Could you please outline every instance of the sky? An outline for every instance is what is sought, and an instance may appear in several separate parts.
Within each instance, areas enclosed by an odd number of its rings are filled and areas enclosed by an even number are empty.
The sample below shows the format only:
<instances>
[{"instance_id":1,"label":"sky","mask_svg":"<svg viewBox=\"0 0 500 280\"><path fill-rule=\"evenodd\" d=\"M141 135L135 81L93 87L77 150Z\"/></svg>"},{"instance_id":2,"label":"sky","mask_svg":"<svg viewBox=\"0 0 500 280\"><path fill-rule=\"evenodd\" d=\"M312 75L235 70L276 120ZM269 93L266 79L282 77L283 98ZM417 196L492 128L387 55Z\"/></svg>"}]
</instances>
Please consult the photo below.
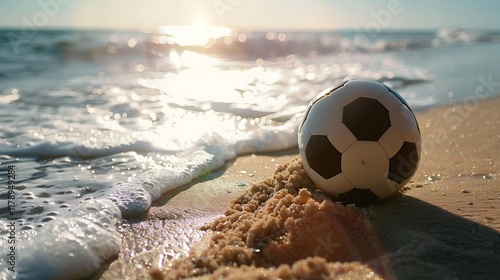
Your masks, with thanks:
<instances>
[{"instance_id":1,"label":"sky","mask_svg":"<svg viewBox=\"0 0 500 280\"><path fill-rule=\"evenodd\" d=\"M314 29L318 30L352 28L433 29L445 27L455 27L471 29L500 29L500 1L488 0L381 0L373 1L335 0L157 0L0 0L0 27L17 28L73 28L126 29L141 30L166 25L206 24L221 25L243 29L277 29L281 30Z\"/></svg>"}]
</instances>

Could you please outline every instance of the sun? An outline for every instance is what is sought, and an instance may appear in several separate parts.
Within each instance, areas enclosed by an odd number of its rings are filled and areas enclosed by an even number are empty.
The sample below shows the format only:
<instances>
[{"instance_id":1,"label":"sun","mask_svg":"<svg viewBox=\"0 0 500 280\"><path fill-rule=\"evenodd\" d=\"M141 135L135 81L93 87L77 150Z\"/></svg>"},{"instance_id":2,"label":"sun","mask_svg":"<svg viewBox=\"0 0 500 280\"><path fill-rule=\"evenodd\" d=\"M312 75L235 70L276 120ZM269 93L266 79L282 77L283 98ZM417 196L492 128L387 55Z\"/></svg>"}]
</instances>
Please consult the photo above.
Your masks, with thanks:
<instances>
[{"instance_id":1,"label":"sun","mask_svg":"<svg viewBox=\"0 0 500 280\"><path fill-rule=\"evenodd\" d=\"M221 37L230 36L234 31L230 28L222 26L217 26L208 24L207 19L201 16L197 16L199 17L195 17L190 25L172 25L164 26L160 27L159 32L163 35L169 36L169 42L174 42L182 46L205 46L208 42Z\"/></svg>"}]
</instances>

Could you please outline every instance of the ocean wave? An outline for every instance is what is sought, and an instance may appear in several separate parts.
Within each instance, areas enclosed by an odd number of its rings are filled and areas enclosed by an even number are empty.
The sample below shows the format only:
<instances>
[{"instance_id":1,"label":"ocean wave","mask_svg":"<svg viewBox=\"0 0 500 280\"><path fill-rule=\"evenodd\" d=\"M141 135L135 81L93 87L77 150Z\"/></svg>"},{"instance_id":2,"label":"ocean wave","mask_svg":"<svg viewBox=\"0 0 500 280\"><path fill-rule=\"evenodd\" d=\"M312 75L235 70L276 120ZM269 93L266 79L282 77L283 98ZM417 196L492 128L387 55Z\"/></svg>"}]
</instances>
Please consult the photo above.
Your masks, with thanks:
<instances>
[{"instance_id":1,"label":"ocean wave","mask_svg":"<svg viewBox=\"0 0 500 280\"><path fill-rule=\"evenodd\" d=\"M190 51L221 56L227 59L249 60L274 58L292 55L307 56L359 52L367 53L441 47L443 46L500 41L500 36L498 32L475 31L455 28L443 28L436 31L386 31L375 33L370 33L359 30L325 31L320 32L284 31L274 31L264 32L223 29L228 31L224 33L214 27L205 34L198 32L200 36L196 37L189 31L191 27L185 26L168 26L156 33L112 32L88 31L60 32L42 32L28 43L21 45L21 53L45 53L59 56L63 59L119 59L123 61L138 60L154 62L168 56L171 51ZM7 35L16 31L0 31L0 44L8 44Z\"/></svg>"},{"instance_id":2,"label":"ocean wave","mask_svg":"<svg viewBox=\"0 0 500 280\"><path fill-rule=\"evenodd\" d=\"M441 28L436 33L436 37L432 41L434 45L451 44L467 44L477 42L485 42L496 41L500 39L499 34L488 34L487 32L475 31L468 30L459 28Z\"/></svg>"}]
</instances>

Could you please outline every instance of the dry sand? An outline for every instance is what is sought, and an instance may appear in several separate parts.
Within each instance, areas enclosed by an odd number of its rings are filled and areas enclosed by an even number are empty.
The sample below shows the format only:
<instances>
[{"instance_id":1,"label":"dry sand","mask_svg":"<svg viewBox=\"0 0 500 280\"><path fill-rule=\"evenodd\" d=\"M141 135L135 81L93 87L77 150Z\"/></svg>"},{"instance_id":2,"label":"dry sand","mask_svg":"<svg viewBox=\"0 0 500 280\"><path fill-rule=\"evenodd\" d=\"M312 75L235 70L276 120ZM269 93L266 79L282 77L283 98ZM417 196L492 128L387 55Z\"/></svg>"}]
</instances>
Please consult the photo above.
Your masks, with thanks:
<instances>
[{"instance_id":1,"label":"dry sand","mask_svg":"<svg viewBox=\"0 0 500 280\"><path fill-rule=\"evenodd\" d=\"M398 279L500 279L500 98L478 103L459 104L430 110L416 114L421 128L423 140L423 155L417 174L404 190L404 194L396 199L373 206L365 210L383 246ZM161 267L164 272L169 272L174 260L189 252L192 247L203 248L211 231L202 231L201 227L223 217L224 212L231 202L249 190L251 186L272 176L278 164L283 164L299 157L294 149L266 155L248 155L227 164L225 168L207 175L186 186L166 194L156 202L147 215L127 220L128 224L120 229L123 235L122 249L118 257L96 274L92 279L148 279L151 268ZM345 272L344 279L357 279L370 272L370 267L359 263L342 264L326 263L317 258L299 261L283 269L296 273L312 267L319 267L328 271ZM261 268L241 267L236 273L250 272L254 276L269 273ZM360 274L348 274L349 267ZM216 278L226 275L219 270Z\"/></svg>"}]
</instances>

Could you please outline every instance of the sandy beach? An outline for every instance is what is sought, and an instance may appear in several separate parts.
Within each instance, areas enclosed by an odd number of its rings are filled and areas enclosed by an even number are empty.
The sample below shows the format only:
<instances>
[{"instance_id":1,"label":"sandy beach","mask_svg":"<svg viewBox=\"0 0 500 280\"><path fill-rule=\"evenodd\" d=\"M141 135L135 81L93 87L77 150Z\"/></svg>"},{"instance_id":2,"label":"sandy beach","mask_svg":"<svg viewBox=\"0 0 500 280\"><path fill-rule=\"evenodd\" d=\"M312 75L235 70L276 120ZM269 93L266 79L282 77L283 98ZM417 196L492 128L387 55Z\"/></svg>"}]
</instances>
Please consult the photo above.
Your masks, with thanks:
<instances>
[{"instance_id":1,"label":"sandy beach","mask_svg":"<svg viewBox=\"0 0 500 280\"><path fill-rule=\"evenodd\" d=\"M416 113L422 134L422 158L416 175L397 198L365 209L360 214L369 221L384 248L385 256L377 256L388 258L394 272L384 277L402 279L500 279L500 173L500 98L483 101L475 101L436 108ZM126 224L119 228L123 236L121 252L118 257L111 261L90 279L149 279L151 271L168 275L174 260L206 246L206 235L211 233L213 229L201 230L202 226L223 218L226 210L234 200L245 193L255 184L273 176L277 166L299 158L297 149L292 149L281 152L263 155L247 155L227 164L224 168L208 174L187 185L166 194L154 203L147 215L127 219ZM346 273L345 268L351 267L360 274L344 274L344 279L358 279L371 272L361 261L358 265L344 264L344 271L333 263L321 265L337 273ZM246 267L256 278L260 269Z\"/></svg>"}]
</instances>

